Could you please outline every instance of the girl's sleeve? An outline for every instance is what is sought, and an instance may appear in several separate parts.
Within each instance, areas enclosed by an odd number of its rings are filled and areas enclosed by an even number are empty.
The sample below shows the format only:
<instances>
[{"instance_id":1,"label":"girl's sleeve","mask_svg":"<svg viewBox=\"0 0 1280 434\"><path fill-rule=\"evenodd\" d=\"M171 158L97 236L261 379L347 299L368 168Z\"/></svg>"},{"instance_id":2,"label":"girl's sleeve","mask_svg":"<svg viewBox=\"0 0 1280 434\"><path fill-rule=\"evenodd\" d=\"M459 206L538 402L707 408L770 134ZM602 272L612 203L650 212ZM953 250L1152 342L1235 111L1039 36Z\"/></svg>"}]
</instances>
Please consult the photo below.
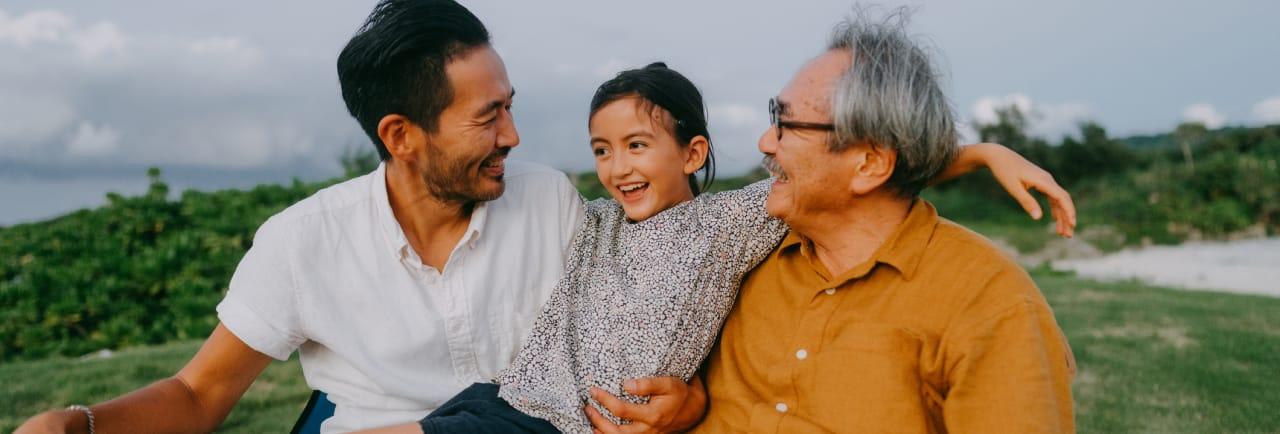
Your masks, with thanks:
<instances>
[{"instance_id":1,"label":"girl's sleeve","mask_svg":"<svg viewBox=\"0 0 1280 434\"><path fill-rule=\"evenodd\" d=\"M699 215L699 226L712 240L712 250L718 260L735 262L743 271L749 270L766 257L787 233L788 229L782 221L766 215L765 204L774 179L770 178L756 182L738 190L732 190L702 196L696 199L696 211Z\"/></svg>"}]
</instances>

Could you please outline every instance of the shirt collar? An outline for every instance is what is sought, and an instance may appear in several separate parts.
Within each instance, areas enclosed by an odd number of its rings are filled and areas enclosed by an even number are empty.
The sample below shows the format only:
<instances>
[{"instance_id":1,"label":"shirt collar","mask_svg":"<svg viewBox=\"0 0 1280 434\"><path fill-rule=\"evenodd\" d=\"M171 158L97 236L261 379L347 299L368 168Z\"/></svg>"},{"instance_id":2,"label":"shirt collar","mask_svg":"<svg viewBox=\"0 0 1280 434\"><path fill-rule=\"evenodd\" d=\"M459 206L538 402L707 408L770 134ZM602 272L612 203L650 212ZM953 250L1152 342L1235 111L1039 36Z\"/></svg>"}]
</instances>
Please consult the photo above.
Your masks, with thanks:
<instances>
[{"instance_id":1,"label":"shirt collar","mask_svg":"<svg viewBox=\"0 0 1280 434\"><path fill-rule=\"evenodd\" d=\"M470 248L474 249L483 233L485 223L487 219L487 208L488 202L478 202L472 210L468 227L461 241L467 244Z\"/></svg>"},{"instance_id":2,"label":"shirt collar","mask_svg":"<svg viewBox=\"0 0 1280 434\"><path fill-rule=\"evenodd\" d=\"M939 221L939 217L936 210L932 204L922 199L916 199L913 204L907 217L890 238L877 252L878 261L889 264L903 274L905 280L911 280L923 257Z\"/></svg>"},{"instance_id":3,"label":"shirt collar","mask_svg":"<svg viewBox=\"0 0 1280 434\"><path fill-rule=\"evenodd\" d=\"M862 277L869 273L875 264L885 264L899 271L905 280L911 280L923 256L939 220L936 209L927 200L915 199L906 218L872 256L872 260L856 267L835 279L840 282ZM796 249L826 276L825 268L820 267L821 264L813 253L812 241L792 230L784 239L779 247L783 252Z\"/></svg>"},{"instance_id":4,"label":"shirt collar","mask_svg":"<svg viewBox=\"0 0 1280 434\"><path fill-rule=\"evenodd\" d=\"M370 176L371 195L373 199L375 209L376 223L383 234L388 248L398 255L404 255L409 248L409 244L391 208L387 186L386 171L386 163L382 162Z\"/></svg>"},{"instance_id":5,"label":"shirt collar","mask_svg":"<svg viewBox=\"0 0 1280 434\"><path fill-rule=\"evenodd\" d=\"M382 162L370 176L371 190L374 203L377 223L383 233L389 249L402 257L415 256L409 243L391 208L387 186L386 173L386 163ZM482 233L487 217L487 202L481 202L476 204L471 214L468 227L459 243L474 249Z\"/></svg>"}]
</instances>

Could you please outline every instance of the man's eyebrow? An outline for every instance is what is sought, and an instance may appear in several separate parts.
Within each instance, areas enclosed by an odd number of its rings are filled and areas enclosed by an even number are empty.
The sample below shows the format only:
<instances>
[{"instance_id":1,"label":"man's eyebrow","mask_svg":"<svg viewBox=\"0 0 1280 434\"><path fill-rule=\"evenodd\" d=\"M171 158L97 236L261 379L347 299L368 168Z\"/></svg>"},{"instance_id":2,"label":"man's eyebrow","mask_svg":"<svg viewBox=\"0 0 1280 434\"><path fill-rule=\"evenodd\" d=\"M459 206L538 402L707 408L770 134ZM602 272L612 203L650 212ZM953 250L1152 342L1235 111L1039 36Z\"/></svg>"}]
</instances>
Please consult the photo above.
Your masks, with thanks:
<instances>
[{"instance_id":1,"label":"man's eyebrow","mask_svg":"<svg viewBox=\"0 0 1280 434\"><path fill-rule=\"evenodd\" d=\"M516 93L514 87L507 98L503 100L495 100L490 102L480 109L476 111L473 117L480 117L488 113L492 112L509 104L509 103L514 97Z\"/></svg>"}]
</instances>

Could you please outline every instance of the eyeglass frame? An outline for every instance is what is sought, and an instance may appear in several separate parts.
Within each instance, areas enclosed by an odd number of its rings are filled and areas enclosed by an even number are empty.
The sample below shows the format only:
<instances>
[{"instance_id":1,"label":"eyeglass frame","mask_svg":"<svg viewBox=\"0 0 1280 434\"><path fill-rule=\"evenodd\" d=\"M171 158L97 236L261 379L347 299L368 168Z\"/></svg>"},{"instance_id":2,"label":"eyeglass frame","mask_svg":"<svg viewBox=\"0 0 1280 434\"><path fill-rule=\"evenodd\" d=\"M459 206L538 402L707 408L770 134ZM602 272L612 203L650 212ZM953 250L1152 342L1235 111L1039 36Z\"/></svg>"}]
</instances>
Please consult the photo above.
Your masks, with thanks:
<instances>
[{"instance_id":1,"label":"eyeglass frame","mask_svg":"<svg viewBox=\"0 0 1280 434\"><path fill-rule=\"evenodd\" d=\"M777 97L769 98L769 103L768 112L771 126L777 131L777 140L781 141L783 128L802 129L811 129L831 132L835 132L835 125L828 123L818 123L794 121L786 121L781 119L782 110L783 104L778 101Z\"/></svg>"}]
</instances>

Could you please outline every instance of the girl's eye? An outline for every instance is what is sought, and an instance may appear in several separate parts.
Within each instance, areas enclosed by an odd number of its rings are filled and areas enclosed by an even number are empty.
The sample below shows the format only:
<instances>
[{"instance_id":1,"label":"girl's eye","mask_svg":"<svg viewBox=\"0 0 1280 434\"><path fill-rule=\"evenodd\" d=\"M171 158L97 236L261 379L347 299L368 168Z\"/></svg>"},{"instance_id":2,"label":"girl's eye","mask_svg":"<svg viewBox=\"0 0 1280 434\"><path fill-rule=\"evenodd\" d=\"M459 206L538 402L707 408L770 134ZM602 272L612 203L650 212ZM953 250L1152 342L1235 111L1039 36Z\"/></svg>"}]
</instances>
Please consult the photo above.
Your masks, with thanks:
<instances>
[{"instance_id":1,"label":"girl's eye","mask_svg":"<svg viewBox=\"0 0 1280 434\"><path fill-rule=\"evenodd\" d=\"M595 148L593 149L593 153L596 157L600 157L606 155L607 153L607 149L602 147L598 147L600 148Z\"/></svg>"},{"instance_id":2,"label":"girl's eye","mask_svg":"<svg viewBox=\"0 0 1280 434\"><path fill-rule=\"evenodd\" d=\"M630 149L638 149L643 148L647 146L645 143L639 142L632 142L628 145Z\"/></svg>"}]
</instances>

